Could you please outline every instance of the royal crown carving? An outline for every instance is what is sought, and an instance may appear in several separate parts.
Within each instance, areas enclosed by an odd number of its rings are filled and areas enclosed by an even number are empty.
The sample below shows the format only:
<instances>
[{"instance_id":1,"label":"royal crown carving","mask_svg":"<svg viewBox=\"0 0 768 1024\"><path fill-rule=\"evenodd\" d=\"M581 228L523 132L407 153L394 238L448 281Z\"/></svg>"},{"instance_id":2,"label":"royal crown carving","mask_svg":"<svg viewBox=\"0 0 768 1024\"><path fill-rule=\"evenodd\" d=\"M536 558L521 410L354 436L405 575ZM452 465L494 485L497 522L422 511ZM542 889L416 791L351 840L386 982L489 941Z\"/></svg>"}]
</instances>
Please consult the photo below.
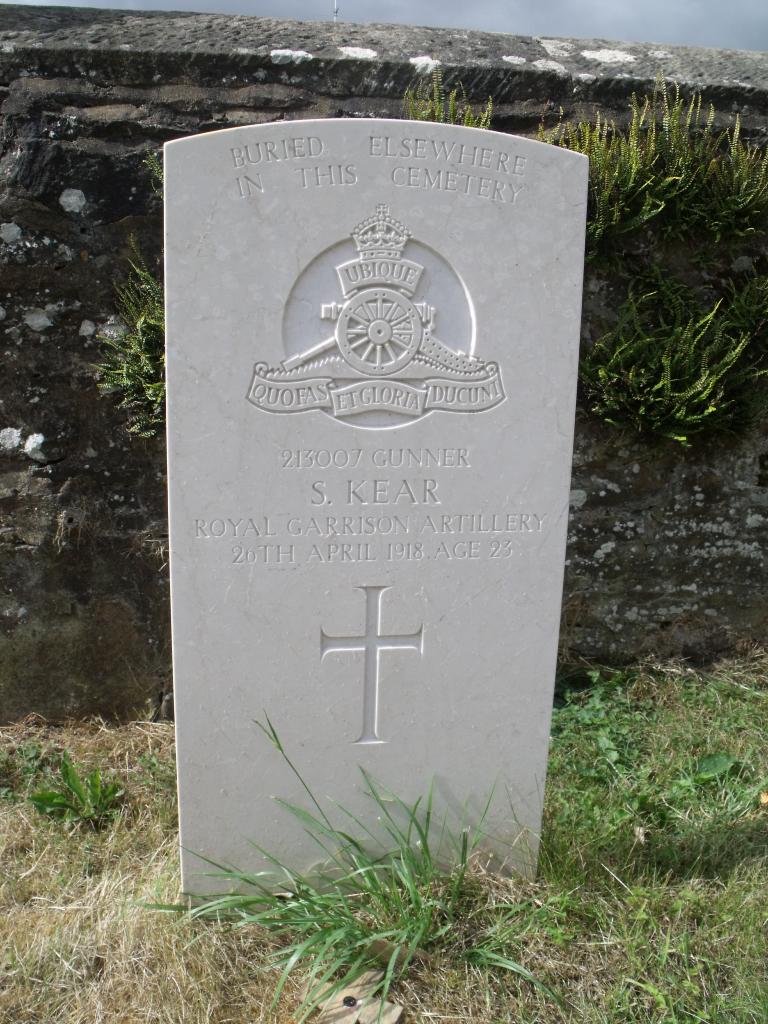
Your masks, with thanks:
<instances>
[{"instance_id":1,"label":"royal crown carving","mask_svg":"<svg viewBox=\"0 0 768 1024\"><path fill-rule=\"evenodd\" d=\"M399 259L411 234L405 226L390 215L388 204L378 204L374 215L361 222L351 233L362 259L384 258Z\"/></svg>"}]
</instances>

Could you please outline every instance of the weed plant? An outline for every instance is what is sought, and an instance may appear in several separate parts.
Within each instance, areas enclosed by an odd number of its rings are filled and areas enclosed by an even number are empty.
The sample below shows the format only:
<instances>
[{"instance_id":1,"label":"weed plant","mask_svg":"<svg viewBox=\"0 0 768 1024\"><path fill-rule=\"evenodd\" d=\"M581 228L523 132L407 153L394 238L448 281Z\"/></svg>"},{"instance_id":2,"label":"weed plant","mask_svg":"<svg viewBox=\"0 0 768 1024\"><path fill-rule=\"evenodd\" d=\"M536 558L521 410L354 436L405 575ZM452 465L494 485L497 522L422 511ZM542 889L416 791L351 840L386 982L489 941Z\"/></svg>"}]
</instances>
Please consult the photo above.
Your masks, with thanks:
<instances>
[{"instance_id":1,"label":"weed plant","mask_svg":"<svg viewBox=\"0 0 768 1024\"><path fill-rule=\"evenodd\" d=\"M31 786L43 775L49 773L52 763L52 755L50 750L34 740L24 740L9 749L0 749L0 799L17 800L26 797Z\"/></svg>"},{"instance_id":2,"label":"weed plant","mask_svg":"<svg viewBox=\"0 0 768 1024\"><path fill-rule=\"evenodd\" d=\"M28 799L39 812L49 817L73 824L85 824L93 828L100 828L113 819L119 811L124 792L122 784L116 781L107 781L103 779L100 769L96 768L82 777L66 752L61 756L59 785L32 793Z\"/></svg>"},{"instance_id":3,"label":"weed plant","mask_svg":"<svg viewBox=\"0 0 768 1024\"><path fill-rule=\"evenodd\" d=\"M99 339L103 346L103 359L97 366L100 388L104 393L117 395L118 407L126 409L128 416L127 431L142 437L154 437L165 428L165 332L164 285L150 270L134 239L132 239L128 275L125 283L116 287L117 309L125 328L123 332L110 335L101 335ZM150 154L143 162L149 173L151 190L158 198L163 196L163 165L157 154Z\"/></svg>"},{"instance_id":4,"label":"weed plant","mask_svg":"<svg viewBox=\"0 0 768 1024\"><path fill-rule=\"evenodd\" d=\"M164 191L164 170L162 161L156 153L151 153L145 158L143 162L149 173L151 187L154 194L162 200Z\"/></svg>"},{"instance_id":5,"label":"weed plant","mask_svg":"<svg viewBox=\"0 0 768 1024\"><path fill-rule=\"evenodd\" d=\"M490 129L493 110L493 100L489 97L484 108L476 110L467 100L463 87L454 88L447 94L440 69L436 69L432 74L430 83L421 82L406 91L403 104L404 117L413 120L454 124L485 129Z\"/></svg>"}]
</instances>

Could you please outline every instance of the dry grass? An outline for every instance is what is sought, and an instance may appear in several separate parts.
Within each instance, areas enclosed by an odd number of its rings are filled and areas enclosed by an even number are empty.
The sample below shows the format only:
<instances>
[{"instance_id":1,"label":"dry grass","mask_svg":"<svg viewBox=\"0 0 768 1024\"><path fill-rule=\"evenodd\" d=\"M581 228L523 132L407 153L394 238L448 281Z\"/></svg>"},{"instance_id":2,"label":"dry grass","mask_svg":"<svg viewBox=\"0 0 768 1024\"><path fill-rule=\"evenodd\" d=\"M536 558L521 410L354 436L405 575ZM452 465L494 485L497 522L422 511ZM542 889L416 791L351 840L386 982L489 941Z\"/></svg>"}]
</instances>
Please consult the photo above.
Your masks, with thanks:
<instances>
[{"instance_id":1,"label":"dry grass","mask_svg":"<svg viewBox=\"0 0 768 1024\"><path fill-rule=\"evenodd\" d=\"M128 800L115 825L101 832L63 828L60 823L45 820L26 803L0 800L0 950L0 1020L5 1024L139 1024L203 1024L291 1020L289 1012L277 1016L266 1011L275 977L264 964L265 942L252 933L208 926L191 927L181 920L145 909L143 904L178 900L178 857L175 803L172 775L173 727L165 724L135 724L115 729L96 724L55 727L29 722L0 731L3 750L12 752L34 742L44 751L68 749L78 764L88 767L110 765L127 783Z\"/></svg>"},{"instance_id":2,"label":"dry grass","mask_svg":"<svg viewBox=\"0 0 768 1024\"><path fill-rule=\"evenodd\" d=\"M768 788L768 747L764 727L768 682L768 659L759 652L701 674L679 665L609 675L556 714L540 879L533 883L486 875L477 867L472 880L472 909L505 908L512 923L503 951L564 996L564 1010L519 977L477 969L441 953L414 966L390 996L406 1007L405 1021L537 1024L766 1024L768 1020L768 805L760 800ZM118 728L92 723L54 727L33 719L0 731L0 1020L4 1024L249 1024L295 1020L300 983L289 985L275 1010L270 1007L278 973L269 961L270 940L256 929L194 922L150 910L146 904L174 902L179 898L172 725L135 723ZM65 748L78 766L116 772L126 783L127 800L116 822L99 832L46 820L23 798L45 781ZM711 785L695 782L695 759L720 750L738 756L740 769Z\"/></svg>"}]
</instances>

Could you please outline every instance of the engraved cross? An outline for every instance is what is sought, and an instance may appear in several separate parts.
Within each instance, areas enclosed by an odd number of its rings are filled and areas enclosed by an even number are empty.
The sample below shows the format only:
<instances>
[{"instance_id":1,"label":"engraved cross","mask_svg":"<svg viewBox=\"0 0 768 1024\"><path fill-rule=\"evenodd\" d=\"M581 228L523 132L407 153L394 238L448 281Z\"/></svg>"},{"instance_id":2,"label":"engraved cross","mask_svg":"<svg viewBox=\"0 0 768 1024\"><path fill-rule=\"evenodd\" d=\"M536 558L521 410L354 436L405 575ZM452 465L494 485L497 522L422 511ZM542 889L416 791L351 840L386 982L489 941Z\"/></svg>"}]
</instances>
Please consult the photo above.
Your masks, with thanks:
<instances>
[{"instance_id":1,"label":"engraved cross","mask_svg":"<svg viewBox=\"0 0 768 1024\"><path fill-rule=\"evenodd\" d=\"M415 633L404 635L388 635L381 632L381 602L383 593L390 588L382 586L364 586L356 588L364 592L366 599L366 614L364 636L329 636L321 629L321 660L330 652L364 652L363 727L361 737L354 742L361 744L378 744L388 742L380 739L378 733L378 702L380 671L380 653L387 650L413 650L423 655L423 625Z\"/></svg>"}]
</instances>

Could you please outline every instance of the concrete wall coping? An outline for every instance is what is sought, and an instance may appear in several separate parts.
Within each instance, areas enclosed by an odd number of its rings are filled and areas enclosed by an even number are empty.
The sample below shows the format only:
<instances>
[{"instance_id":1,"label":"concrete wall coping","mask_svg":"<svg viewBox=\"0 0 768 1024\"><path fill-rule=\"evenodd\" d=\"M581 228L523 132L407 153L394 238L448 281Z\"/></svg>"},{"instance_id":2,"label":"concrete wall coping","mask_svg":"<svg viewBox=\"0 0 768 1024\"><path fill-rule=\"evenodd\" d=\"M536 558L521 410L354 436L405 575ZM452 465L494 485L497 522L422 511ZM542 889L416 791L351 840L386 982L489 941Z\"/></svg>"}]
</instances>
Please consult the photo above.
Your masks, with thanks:
<instances>
[{"instance_id":1,"label":"concrete wall coping","mask_svg":"<svg viewBox=\"0 0 768 1024\"><path fill-rule=\"evenodd\" d=\"M303 22L248 16L4 5L0 38L0 83L20 75L72 74L68 62L95 78L108 69L112 80L138 81L152 64L162 68L162 81L207 81L227 70L235 78L263 70L284 72L291 85L321 83L326 92L333 93L333 78L339 76L339 94L347 91L350 72L357 72L361 92L396 95L406 81L442 66L447 83L460 80L471 99L484 99L490 92L499 103L546 95L554 102L577 95L587 101L612 106L622 97L651 90L659 75L688 91L698 90L723 113L768 114L768 53L591 39L541 38L493 33L403 25Z\"/></svg>"}]
</instances>

